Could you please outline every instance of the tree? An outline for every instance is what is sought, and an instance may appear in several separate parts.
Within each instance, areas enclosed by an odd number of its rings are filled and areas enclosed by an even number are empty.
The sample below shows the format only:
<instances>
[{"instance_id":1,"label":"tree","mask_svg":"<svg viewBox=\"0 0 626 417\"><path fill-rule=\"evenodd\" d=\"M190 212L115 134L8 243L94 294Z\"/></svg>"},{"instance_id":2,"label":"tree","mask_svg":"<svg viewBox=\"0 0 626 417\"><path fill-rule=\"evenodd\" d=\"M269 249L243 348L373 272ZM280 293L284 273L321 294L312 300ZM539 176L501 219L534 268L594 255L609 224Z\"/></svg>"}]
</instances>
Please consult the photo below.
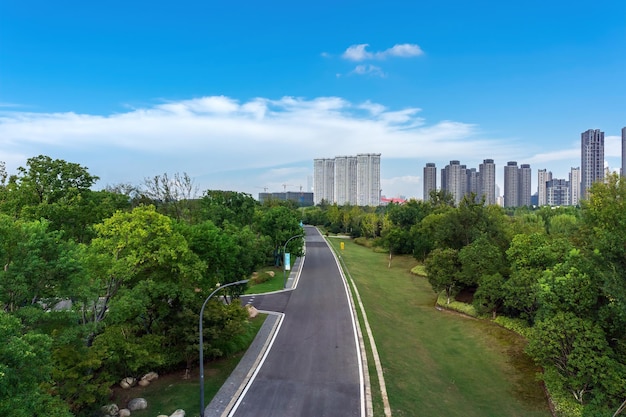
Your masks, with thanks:
<instances>
[{"instance_id":1,"label":"tree","mask_svg":"<svg viewBox=\"0 0 626 417\"><path fill-rule=\"evenodd\" d=\"M178 220L184 219L188 221L192 220L194 209L194 200L197 198L198 190L194 183L193 179L186 173L175 173L171 178L166 172L162 175L157 175L151 178L144 178L144 187L140 192L143 196L147 197L160 213L167 215Z\"/></svg>"},{"instance_id":2,"label":"tree","mask_svg":"<svg viewBox=\"0 0 626 417\"><path fill-rule=\"evenodd\" d=\"M0 310L0 366L0 414L9 416L26 417L41 415L56 417L70 417L71 415L65 404L50 393L52 365L50 356L51 338L43 334L32 332L22 333L21 325L18 319Z\"/></svg>"},{"instance_id":3,"label":"tree","mask_svg":"<svg viewBox=\"0 0 626 417\"><path fill-rule=\"evenodd\" d=\"M461 266L458 256L458 251L450 248L443 249L437 248L431 252L426 260L425 265L428 276L428 280L435 292L445 291L447 299L449 305L451 297L455 295L456 291L460 288L459 281Z\"/></svg>"},{"instance_id":4,"label":"tree","mask_svg":"<svg viewBox=\"0 0 626 417\"><path fill-rule=\"evenodd\" d=\"M473 304L478 312L490 312L495 320L498 310L503 306L506 295L505 285L504 287L505 280L500 273L496 272L496 273L486 275L482 274L478 281L478 287L475 293L474 292Z\"/></svg>"},{"instance_id":5,"label":"tree","mask_svg":"<svg viewBox=\"0 0 626 417\"><path fill-rule=\"evenodd\" d=\"M202 220L210 220L220 228L225 221L239 226L252 225L254 221L256 210L259 206L257 201L251 195L232 191L207 190L201 200Z\"/></svg>"},{"instance_id":6,"label":"tree","mask_svg":"<svg viewBox=\"0 0 626 417\"><path fill-rule=\"evenodd\" d=\"M485 234L459 251L459 259L462 265L461 278L464 284L469 286L473 286L478 284L482 276L497 274L504 275L508 272L504 254L497 245L491 242Z\"/></svg>"},{"instance_id":7,"label":"tree","mask_svg":"<svg viewBox=\"0 0 626 417\"><path fill-rule=\"evenodd\" d=\"M615 361L606 340L605 335L600 327L589 320L580 318L569 312L559 312L555 315L538 322L535 326L527 348L529 355L540 365L546 367L555 367L557 382L568 390L580 404L588 403L591 397L601 395L605 393L616 394L624 391L624 366Z\"/></svg>"},{"instance_id":8,"label":"tree","mask_svg":"<svg viewBox=\"0 0 626 417\"><path fill-rule=\"evenodd\" d=\"M15 311L19 308L28 305L34 305L47 299L57 299L64 293L68 286L68 282L79 267L73 253L76 245L61 238L61 233L57 231L49 231L49 221L19 221L13 224L7 216L0 216L0 234L3 238L0 248L0 256L4 265L0 273L0 300L7 311Z\"/></svg>"},{"instance_id":9,"label":"tree","mask_svg":"<svg viewBox=\"0 0 626 417\"><path fill-rule=\"evenodd\" d=\"M13 191L19 192L22 203L22 207L53 203L91 188L99 178L90 174L86 168L74 163L67 162L63 160L54 160L47 156L41 155L27 160L26 167L18 167L18 174L10 177L9 184Z\"/></svg>"}]
</instances>

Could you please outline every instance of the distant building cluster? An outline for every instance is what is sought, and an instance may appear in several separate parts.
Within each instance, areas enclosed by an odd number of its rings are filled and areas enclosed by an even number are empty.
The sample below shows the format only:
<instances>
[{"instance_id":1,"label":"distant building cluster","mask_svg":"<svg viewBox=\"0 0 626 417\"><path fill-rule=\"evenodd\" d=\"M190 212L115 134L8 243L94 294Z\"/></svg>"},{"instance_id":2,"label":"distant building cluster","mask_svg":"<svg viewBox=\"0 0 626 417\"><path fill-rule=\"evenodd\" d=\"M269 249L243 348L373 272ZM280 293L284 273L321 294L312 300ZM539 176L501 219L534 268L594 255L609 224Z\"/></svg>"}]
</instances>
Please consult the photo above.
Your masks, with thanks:
<instances>
[{"instance_id":1,"label":"distant building cluster","mask_svg":"<svg viewBox=\"0 0 626 417\"><path fill-rule=\"evenodd\" d=\"M529 164L518 165L516 161L509 161L504 168L504 192L502 202L496 192L495 175L496 165L492 159L485 159L478 169L468 168L457 160L453 160L441 170L441 189L450 193L456 205L465 197L473 193L478 201L484 197L486 204L498 204L508 207L530 206L534 202L531 187L532 171ZM553 178L551 172L541 168L538 172L538 187L536 195L538 205L558 206L577 205L581 199L586 198L589 189L593 183L604 180L606 173L604 165L604 131L590 129L581 134L581 167L572 167L568 179ZM437 166L433 163L427 163L423 172L423 190L424 200L429 200L431 191L437 190ZM621 174L626 175L626 126L622 130L622 161Z\"/></svg>"},{"instance_id":2,"label":"distant building cluster","mask_svg":"<svg viewBox=\"0 0 626 417\"><path fill-rule=\"evenodd\" d=\"M313 187L314 203L319 204L323 201L340 205L377 206L381 204L380 170L380 153L366 153L353 156L338 156L332 159L328 158L314 159L314 170Z\"/></svg>"},{"instance_id":3,"label":"distant building cluster","mask_svg":"<svg viewBox=\"0 0 626 417\"><path fill-rule=\"evenodd\" d=\"M266 192L260 193L259 192L258 199L261 204L272 200L287 201L292 201L296 203L301 207L305 207L314 205L312 192L299 191L299 192L286 191L284 192L274 192L270 193Z\"/></svg>"}]
</instances>

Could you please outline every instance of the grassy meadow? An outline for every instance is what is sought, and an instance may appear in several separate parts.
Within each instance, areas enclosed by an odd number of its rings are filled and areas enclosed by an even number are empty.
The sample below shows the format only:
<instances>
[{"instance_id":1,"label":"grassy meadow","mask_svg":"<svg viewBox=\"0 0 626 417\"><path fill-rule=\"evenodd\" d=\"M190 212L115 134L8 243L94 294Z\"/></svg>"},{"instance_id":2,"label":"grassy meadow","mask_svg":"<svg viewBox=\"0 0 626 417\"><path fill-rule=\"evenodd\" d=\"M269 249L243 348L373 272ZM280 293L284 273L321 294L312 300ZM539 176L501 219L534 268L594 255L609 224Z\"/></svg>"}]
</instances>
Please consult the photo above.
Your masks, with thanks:
<instances>
[{"instance_id":1,"label":"grassy meadow","mask_svg":"<svg viewBox=\"0 0 626 417\"><path fill-rule=\"evenodd\" d=\"M451 417L547 417L551 415L543 388L536 379L537 370L523 351L525 343L519 336L488 321L471 318L434 307L436 296L426 278L410 273L418 262L410 256L396 256L388 269L388 254L375 252L346 239L341 239L345 244L345 250L339 250L339 239L329 238L330 242L342 258L361 295L378 349L384 372L386 385L393 416L430 417L442 416ZM372 361L368 356L374 399L374 416L384 416L375 370Z\"/></svg>"}]
</instances>

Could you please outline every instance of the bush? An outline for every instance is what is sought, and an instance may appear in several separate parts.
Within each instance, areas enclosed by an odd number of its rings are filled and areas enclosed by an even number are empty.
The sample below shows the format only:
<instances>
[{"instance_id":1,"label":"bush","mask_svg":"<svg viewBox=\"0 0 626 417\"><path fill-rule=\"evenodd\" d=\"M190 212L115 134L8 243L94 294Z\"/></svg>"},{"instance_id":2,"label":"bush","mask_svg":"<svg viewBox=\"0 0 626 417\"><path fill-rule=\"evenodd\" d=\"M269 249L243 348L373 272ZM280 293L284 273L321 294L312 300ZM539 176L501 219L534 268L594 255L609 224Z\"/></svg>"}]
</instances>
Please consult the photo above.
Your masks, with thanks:
<instances>
[{"instance_id":1,"label":"bush","mask_svg":"<svg viewBox=\"0 0 626 417\"><path fill-rule=\"evenodd\" d=\"M504 316L497 316L493 321L499 325L520 335L527 339L529 338L532 331L532 329L528 324L526 320L521 319L517 319Z\"/></svg>"},{"instance_id":2,"label":"bush","mask_svg":"<svg viewBox=\"0 0 626 417\"><path fill-rule=\"evenodd\" d=\"M454 311L473 317L478 317L478 314L475 309L473 305L453 300L447 305L447 298L444 292L439 294L437 301L437 305L450 310Z\"/></svg>"},{"instance_id":3,"label":"bush","mask_svg":"<svg viewBox=\"0 0 626 417\"><path fill-rule=\"evenodd\" d=\"M418 265L413 268L412 268L410 272L415 275L417 275L423 277L427 277L427 274L426 269L424 265Z\"/></svg>"},{"instance_id":4,"label":"bush","mask_svg":"<svg viewBox=\"0 0 626 417\"><path fill-rule=\"evenodd\" d=\"M267 271L265 271L257 274L251 278L251 283L254 285L264 283L272 279L274 275L271 274Z\"/></svg>"}]
</instances>

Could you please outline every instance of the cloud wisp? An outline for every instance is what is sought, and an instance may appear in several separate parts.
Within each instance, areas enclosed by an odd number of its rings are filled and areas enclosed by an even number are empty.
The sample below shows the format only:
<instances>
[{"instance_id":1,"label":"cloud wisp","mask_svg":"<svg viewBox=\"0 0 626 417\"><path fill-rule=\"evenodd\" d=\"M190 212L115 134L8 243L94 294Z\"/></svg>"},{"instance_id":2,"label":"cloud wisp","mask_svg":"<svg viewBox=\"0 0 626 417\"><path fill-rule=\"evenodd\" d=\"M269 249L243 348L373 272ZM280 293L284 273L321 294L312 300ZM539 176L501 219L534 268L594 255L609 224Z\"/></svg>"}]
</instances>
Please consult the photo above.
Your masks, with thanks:
<instances>
[{"instance_id":1,"label":"cloud wisp","mask_svg":"<svg viewBox=\"0 0 626 417\"><path fill-rule=\"evenodd\" d=\"M358 62L369 60L383 60L391 57L408 58L420 56L424 54L424 53L420 46L416 44L404 43L406 44L397 44L392 47L382 51L372 52L368 51L367 48L370 44L360 44L352 45L346 49L346 50L342 55L343 58L347 60Z\"/></svg>"}]
</instances>

